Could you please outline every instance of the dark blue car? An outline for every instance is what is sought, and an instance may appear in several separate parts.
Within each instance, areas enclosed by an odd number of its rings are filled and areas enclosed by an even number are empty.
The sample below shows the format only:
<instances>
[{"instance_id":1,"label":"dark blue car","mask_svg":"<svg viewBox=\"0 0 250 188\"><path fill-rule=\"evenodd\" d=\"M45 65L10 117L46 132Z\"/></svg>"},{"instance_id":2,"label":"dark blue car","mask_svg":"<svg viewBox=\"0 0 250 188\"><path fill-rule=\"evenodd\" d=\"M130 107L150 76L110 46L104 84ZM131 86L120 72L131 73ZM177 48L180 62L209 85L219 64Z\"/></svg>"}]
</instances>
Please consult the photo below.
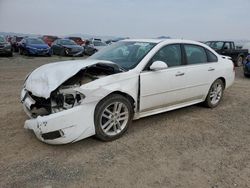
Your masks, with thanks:
<instances>
[{"instance_id":1,"label":"dark blue car","mask_svg":"<svg viewBox=\"0 0 250 188\"><path fill-rule=\"evenodd\" d=\"M245 62L244 62L243 66L244 74L246 77L250 77L250 55L248 55Z\"/></svg>"},{"instance_id":2,"label":"dark blue car","mask_svg":"<svg viewBox=\"0 0 250 188\"><path fill-rule=\"evenodd\" d=\"M38 38L31 38L27 37L29 38L24 38L19 44L19 53L22 55L34 55L51 56L52 52L51 49L42 39Z\"/></svg>"}]
</instances>

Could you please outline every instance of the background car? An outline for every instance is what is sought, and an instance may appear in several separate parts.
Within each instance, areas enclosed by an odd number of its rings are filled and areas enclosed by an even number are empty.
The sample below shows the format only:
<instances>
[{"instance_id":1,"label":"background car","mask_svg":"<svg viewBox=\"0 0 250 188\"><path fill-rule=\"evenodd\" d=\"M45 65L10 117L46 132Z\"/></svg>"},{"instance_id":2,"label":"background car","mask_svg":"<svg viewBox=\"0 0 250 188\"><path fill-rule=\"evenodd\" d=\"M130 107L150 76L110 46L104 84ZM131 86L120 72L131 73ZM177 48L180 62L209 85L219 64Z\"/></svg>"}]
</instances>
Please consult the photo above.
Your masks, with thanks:
<instances>
[{"instance_id":1,"label":"background car","mask_svg":"<svg viewBox=\"0 0 250 188\"><path fill-rule=\"evenodd\" d=\"M83 56L84 52L84 48L81 46L76 44L73 40L67 39L57 39L51 46L53 54L63 56Z\"/></svg>"},{"instance_id":2,"label":"background car","mask_svg":"<svg viewBox=\"0 0 250 188\"><path fill-rule=\"evenodd\" d=\"M22 40L19 44L19 53L22 55L42 55L51 56L51 53L52 55L51 49L42 39L38 38L28 38L30 37L22 39Z\"/></svg>"},{"instance_id":3,"label":"background car","mask_svg":"<svg viewBox=\"0 0 250 188\"><path fill-rule=\"evenodd\" d=\"M42 38L43 41L50 46L51 46L54 41L58 39L58 37L56 36L47 35L43 35Z\"/></svg>"},{"instance_id":4,"label":"background car","mask_svg":"<svg viewBox=\"0 0 250 188\"><path fill-rule=\"evenodd\" d=\"M25 37L17 36L13 36L11 39L11 43L12 49L14 52L18 52L19 48L18 46L20 41Z\"/></svg>"},{"instance_id":5,"label":"background car","mask_svg":"<svg viewBox=\"0 0 250 188\"><path fill-rule=\"evenodd\" d=\"M12 48L10 43L7 41L5 37L0 35L0 55L4 55L13 56Z\"/></svg>"},{"instance_id":6,"label":"background car","mask_svg":"<svg viewBox=\"0 0 250 188\"><path fill-rule=\"evenodd\" d=\"M225 56L230 56L232 59L236 67L237 66L242 66L244 60L248 54L248 50L246 49L237 49L235 43L232 41L209 41L204 44L206 44L212 48L218 53Z\"/></svg>"},{"instance_id":7,"label":"background car","mask_svg":"<svg viewBox=\"0 0 250 188\"><path fill-rule=\"evenodd\" d=\"M85 45L85 40L81 40L83 39L80 37L67 37L67 39L73 40L75 43L81 46Z\"/></svg>"},{"instance_id":8,"label":"background car","mask_svg":"<svg viewBox=\"0 0 250 188\"><path fill-rule=\"evenodd\" d=\"M92 55L101 49L107 46L108 45L104 42L100 40L102 39L93 39L86 41L85 45L85 49L84 53L87 55L91 56Z\"/></svg>"},{"instance_id":9,"label":"background car","mask_svg":"<svg viewBox=\"0 0 250 188\"><path fill-rule=\"evenodd\" d=\"M243 68L244 74L246 77L250 77L250 55L248 55L245 62L243 64Z\"/></svg>"}]
</instances>

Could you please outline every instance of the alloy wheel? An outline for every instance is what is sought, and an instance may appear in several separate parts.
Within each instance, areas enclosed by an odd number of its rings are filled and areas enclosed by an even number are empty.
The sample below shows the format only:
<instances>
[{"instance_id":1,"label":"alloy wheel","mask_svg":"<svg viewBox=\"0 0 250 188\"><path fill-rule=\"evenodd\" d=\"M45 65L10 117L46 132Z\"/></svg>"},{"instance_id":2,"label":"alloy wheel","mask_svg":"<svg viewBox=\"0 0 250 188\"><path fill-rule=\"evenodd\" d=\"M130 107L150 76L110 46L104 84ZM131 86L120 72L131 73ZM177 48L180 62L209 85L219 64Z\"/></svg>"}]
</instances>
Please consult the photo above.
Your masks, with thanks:
<instances>
[{"instance_id":1,"label":"alloy wheel","mask_svg":"<svg viewBox=\"0 0 250 188\"><path fill-rule=\"evenodd\" d=\"M219 83L215 83L212 87L211 91L209 96L210 96L211 103L214 105L217 105L215 104L219 103L220 100L222 96L223 90L223 86Z\"/></svg>"},{"instance_id":2,"label":"alloy wheel","mask_svg":"<svg viewBox=\"0 0 250 188\"><path fill-rule=\"evenodd\" d=\"M106 134L110 136L114 136L122 132L129 120L129 112L128 108L124 103L120 102L114 102L107 106L103 111L100 118L100 122L101 128L105 134Z\"/></svg>"}]
</instances>

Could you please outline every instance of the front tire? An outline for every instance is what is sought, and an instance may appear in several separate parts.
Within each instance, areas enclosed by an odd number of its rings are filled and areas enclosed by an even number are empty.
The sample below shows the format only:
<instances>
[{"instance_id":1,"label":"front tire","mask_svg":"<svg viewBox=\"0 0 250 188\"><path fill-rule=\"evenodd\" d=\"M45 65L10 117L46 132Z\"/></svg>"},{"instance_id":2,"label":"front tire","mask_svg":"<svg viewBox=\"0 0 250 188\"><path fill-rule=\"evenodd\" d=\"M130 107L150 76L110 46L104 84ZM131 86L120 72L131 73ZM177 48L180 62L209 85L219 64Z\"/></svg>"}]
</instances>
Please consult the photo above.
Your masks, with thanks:
<instances>
[{"instance_id":1,"label":"front tire","mask_svg":"<svg viewBox=\"0 0 250 188\"><path fill-rule=\"evenodd\" d=\"M204 105L207 107L211 108L215 108L219 104L222 99L224 91L225 86L224 85L223 81L221 79L217 79L212 85L213 86L211 86L205 101L204 100Z\"/></svg>"},{"instance_id":2,"label":"front tire","mask_svg":"<svg viewBox=\"0 0 250 188\"><path fill-rule=\"evenodd\" d=\"M96 134L96 137L101 140L106 141L111 141L116 139L122 136L127 130L132 121L133 117L133 110L131 102L125 97L121 95L117 94L113 94L101 100L97 106L96 106L94 118Z\"/></svg>"}]
</instances>

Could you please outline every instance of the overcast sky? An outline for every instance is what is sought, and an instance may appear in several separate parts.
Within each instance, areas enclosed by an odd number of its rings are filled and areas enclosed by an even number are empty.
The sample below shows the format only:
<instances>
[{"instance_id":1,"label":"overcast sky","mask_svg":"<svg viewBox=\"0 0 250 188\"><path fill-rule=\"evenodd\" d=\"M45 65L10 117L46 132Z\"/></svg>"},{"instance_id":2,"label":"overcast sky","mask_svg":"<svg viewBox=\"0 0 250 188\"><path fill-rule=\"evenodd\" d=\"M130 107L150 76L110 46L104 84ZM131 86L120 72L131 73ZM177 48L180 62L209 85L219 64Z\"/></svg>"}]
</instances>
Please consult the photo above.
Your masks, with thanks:
<instances>
[{"instance_id":1,"label":"overcast sky","mask_svg":"<svg viewBox=\"0 0 250 188\"><path fill-rule=\"evenodd\" d=\"M222 39L250 39L250 31L249 16L250 0L0 0L0 31L7 32L17 32L37 34L46 34L61 35L77 33L98 35L121 36L126 36L134 38L147 38L160 36L164 35L176 38L181 38L199 40Z\"/></svg>"}]
</instances>

